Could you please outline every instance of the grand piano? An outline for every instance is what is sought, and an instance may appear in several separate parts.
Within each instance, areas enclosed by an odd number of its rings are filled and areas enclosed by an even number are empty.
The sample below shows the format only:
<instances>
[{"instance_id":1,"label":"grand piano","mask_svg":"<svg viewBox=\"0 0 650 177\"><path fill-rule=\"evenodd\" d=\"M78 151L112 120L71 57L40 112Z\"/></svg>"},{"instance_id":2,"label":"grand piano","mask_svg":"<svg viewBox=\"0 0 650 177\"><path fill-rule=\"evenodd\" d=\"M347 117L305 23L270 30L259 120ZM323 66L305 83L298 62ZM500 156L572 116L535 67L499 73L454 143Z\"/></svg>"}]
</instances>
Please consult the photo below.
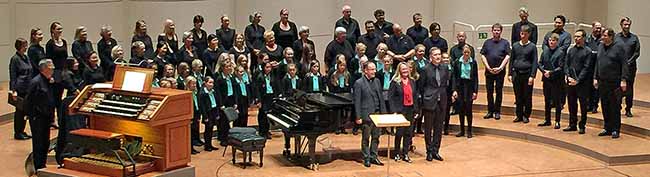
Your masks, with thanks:
<instances>
[{"instance_id":1,"label":"grand piano","mask_svg":"<svg viewBox=\"0 0 650 177\"><path fill-rule=\"evenodd\" d=\"M272 108L267 115L272 122L279 124L283 131L285 139L285 149L282 154L294 162L300 162L306 159L307 162L306 167L313 170L317 170L318 166L315 155L316 143L318 137L323 134L335 132L344 119L341 115L341 111L349 109L353 106L352 95L348 93L339 94L325 92L321 93L306 93L297 89L293 96L276 98ZM292 156L290 149L292 137L294 140L294 152ZM308 156L304 156L305 145L308 149Z\"/></svg>"},{"instance_id":2,"label":"grand piano","mask_svg":"<svg viewBox=\"0 0 650 177\"><path fill-rule=\"evenodd\" d=\"M88 128L71 131L70 139L65 151L78 152L64 158L64 169L108 176L138 176L153 173L175 174L172 176L194 176L194 168L189 166L190 156L189 124L193 113L191 92L181 90L157 88L151 88L151 80L153 76L153 70L149 69L117 66L113 84L96 84L92 86L86 86L69 106L68 111L72 114L86 115L89 120Z\"/></svg>"}]
</instances>

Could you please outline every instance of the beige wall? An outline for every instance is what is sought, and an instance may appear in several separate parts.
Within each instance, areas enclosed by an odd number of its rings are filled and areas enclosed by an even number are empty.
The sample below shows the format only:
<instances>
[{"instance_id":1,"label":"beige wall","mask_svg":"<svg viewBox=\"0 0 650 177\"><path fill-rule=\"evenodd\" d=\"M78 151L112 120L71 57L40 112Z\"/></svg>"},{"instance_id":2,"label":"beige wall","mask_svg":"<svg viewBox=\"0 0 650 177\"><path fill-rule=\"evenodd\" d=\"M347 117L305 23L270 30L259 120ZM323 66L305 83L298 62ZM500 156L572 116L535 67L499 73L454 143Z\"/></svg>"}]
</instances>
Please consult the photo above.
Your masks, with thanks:
<instances>
[{"instance_id":1,"label":"beige wall","mask_svg":"<svg viewBox=\"0 0 650 177\"><path fill-rule=\"evenodd\" d=\"M565 14L571 22L590 22L597 19L607 24L614 24L616 30L620 30L618 19L625 14L634 20L632 31L640 35L642 44L648 44L650 24L640 19L650 13L643 8L650 5L650 1L640 0L557 0L540 1L536 0L496 0L492 1L474 0L419 0L405 1L383 0L283 0L270 1L252 0L78 0L0 0L0 25L0 40L0 56L7 58L0 61L0 77L0 81L8 79L8 60L14 52L13 42L16 37L28 38L30 27L40 27L46 33L45 40L49 39L48 28L51 21L60 21L64 26L64 36L71 44L75 27L82 25L88 27L89 36L92 41L98 41L100 28L104 23L113 26L114 34L120 45L128 47L136 19L144 19L148 24L149 34L155 39L156 35L162 31L162 21L167 17L175 20L179 37L184 31L192 28L192 17L197 14L203 15L206 20L203 28L211 34L220 25L218 18L223 14L229 14L232 25L240 33L248 23L248 15L255 11L263 12L262 24L268 29L279 19L279 9L284 8L290 9L290 19L299 26L304 25L311 27L312 38L317 46L318 58L322 58L325 46L331 39L334 23L341 15L341 6L347 4L352 6L352 16L362 23L366 20L374 20L373 11L378 8L385 9L387 20L400 24L406 28L412 25L411 15L416 12L423 13L425 26L434 21L441 23L443 30L442 34L452 45L456 41L451 33L453 20L460 21L476 25L498 23L512 23L518 20L517 9L522 6L529 7L531 15L530 20L538 23L551 21L556 14ZM649 62L640 59L640 72L650 72ZM540 29L540 36L549 31L550 27ZM504 37L510 37L509 28L505 30ZM650 47L646 50L642 49L642 56ZM470 39L475 37L475 33Z\"/></svg>"}]
</instances>

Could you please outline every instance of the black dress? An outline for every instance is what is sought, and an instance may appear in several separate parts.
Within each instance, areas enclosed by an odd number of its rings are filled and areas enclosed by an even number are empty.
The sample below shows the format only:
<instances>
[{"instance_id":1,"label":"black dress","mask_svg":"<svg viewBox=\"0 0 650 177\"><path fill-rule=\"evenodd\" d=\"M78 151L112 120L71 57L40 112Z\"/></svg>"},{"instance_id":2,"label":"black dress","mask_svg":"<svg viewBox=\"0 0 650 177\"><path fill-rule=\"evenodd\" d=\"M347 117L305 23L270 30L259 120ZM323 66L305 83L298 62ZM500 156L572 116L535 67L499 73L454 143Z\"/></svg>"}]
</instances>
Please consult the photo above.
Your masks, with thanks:
<instances>
[{"instance_id":1,"label":"black dress","mask_svg":"<svg viewBox=\"0 0 650 177\"><path fill-rule=\"evenodd\" d=\"M206 49L208 48L207 33L205 30L201 29L198 30L194 28L191 31L193 38L193 40L192 45L197 48L197 52L195 52L199 54L202 52ZM198 58L203 59L202 56L197 56Z\"/></svg>"},{"instance_id":2,"label":"black dress","mask_svg":"<svg viewBox=\"0 0 650 177\"><path fill-rule=\"evenodd\" d=\"M52 59L53 62L55 66L55 70L60 70L64 68L65 67L66 59L68 58L67 45L67 41L63 39L61 39L63 44L64 45L60 46L55 45L55 41L51 38L46 44L46 54L47 58Z\"/></svg>"},{"instance_id":3,"label":"black dress","mask_svg":"<svg viewBox=\"0 0 650 177\"><path fill-rule=\"evenodd\" d=\"M289 21L288 24L290 28L290 29L285 31L280 27L281 23L280 20L273 25L272 30L274 32L275 36L276 43L284 48L293 46L293 42L297 40L298 38L297 28L295 24L295 23Z\"/></svg>"},{"instance_id":4,"label":"black dress","mask_svg":"<svg viewBox=\"0 0 650 177\"><path fill-rule=\"evenodd\" d=\"M93 48L91 42L87 40L83 41L75 40L72 45L71 51L72 50L73 57L77 59L80 64L79 67L85 69L88 65L89 64L87 61L91 52L95 50Z\"/></svg>"},{"instance_id":5,"label":"black dress","mask_svg":"<svg viewBox=\"0 0 650 177\"><path fill-rule=\"evenodd\" d=\"M268 54L270 61L275 61L279 62L284 58L283 55L283 49L281 46L277 45L276 50L272 51L265 46L261 49L261 52L266 53Z\"/></svg>"},{"instance_id":6,"label":"black dress","mask_svg":"<svg viewBox=\"0 0 650 177\"><path fill-rule=\"evenodd\" d=\"M174 38L173 39L169 39L166 35L162 34L158 36L158 43L162 42L163 41L167 43L169 51L168 50L167 54L171 59L171 63L177 66L180 62L176 57L177 54L179 50L178 43L178 39L174 34Z\"/></svg>"}]
</instances>

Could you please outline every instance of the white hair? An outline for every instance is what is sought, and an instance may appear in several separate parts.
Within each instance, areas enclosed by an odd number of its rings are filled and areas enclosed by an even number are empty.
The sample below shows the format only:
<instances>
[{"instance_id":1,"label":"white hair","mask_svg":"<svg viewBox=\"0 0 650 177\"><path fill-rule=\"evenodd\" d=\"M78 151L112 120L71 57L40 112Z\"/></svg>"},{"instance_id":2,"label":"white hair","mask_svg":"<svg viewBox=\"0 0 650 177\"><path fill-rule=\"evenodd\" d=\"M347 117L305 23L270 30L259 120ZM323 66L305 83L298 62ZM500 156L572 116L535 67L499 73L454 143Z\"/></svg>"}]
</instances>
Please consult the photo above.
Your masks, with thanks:
<instances>
[{"instance_id":1,"label":"white hair","mask_svg":"<svg viewBox=\"0 0 650 177\"><path fill-rule=\"evenodd\" d=\"M184 43L187 39L188 38L193 34L189 31L186 31L184 32L183 33L182 39Z\"/></svg>"},{"instance_id":2,"label":"white hair","mask_svg":"<svg viewBox=\"0 0 650 177\"><path fill-rule=\"evenodd\" d=\"M298 33L308 32L310 30L309 27L305 26L301 26L299 29Z\"/></svg>"},{"instance_id":3,"label":"white hair","mask_svg":"<svg viewBox=\"0 0 650 177\"><path fill-rule=\"evenodd\" d=\"M345 33L348 31L344 28L342 27L339 27L335 28L335 34L337 34L337 35L341 33Z\"/></svg>"}]
</instances>

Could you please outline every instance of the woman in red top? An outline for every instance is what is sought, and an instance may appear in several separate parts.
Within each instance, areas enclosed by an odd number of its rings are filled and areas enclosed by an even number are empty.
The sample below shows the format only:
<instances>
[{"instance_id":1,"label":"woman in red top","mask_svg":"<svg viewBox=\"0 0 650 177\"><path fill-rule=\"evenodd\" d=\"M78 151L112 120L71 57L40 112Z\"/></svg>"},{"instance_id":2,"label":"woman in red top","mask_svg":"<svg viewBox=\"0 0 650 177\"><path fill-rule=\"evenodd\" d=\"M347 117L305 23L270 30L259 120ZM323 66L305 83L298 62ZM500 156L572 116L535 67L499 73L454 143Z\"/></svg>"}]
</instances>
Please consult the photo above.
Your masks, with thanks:
<instances>
[{"instance_id":1,"label":"woman in red top","mask_svg":"<svg viewBox=\"0 0 650 177\"><path fill-rule=\"evenodd\" d=\"M417 105L416 97L417 91L417 87L414 80L411 75L411 71L406 62L400 62L397 67L399 74L396 74L392 79L388 94L390 110L395 113L403 114L406 119L411 122L411 126L398 128L395 137L395 153L396 151L395 159L396 161L401 160L411 163L412 161L408 155L409 148L411 147L414 128L415 124L414 121L414 116Z\"/></svg>"}]
</instances>

